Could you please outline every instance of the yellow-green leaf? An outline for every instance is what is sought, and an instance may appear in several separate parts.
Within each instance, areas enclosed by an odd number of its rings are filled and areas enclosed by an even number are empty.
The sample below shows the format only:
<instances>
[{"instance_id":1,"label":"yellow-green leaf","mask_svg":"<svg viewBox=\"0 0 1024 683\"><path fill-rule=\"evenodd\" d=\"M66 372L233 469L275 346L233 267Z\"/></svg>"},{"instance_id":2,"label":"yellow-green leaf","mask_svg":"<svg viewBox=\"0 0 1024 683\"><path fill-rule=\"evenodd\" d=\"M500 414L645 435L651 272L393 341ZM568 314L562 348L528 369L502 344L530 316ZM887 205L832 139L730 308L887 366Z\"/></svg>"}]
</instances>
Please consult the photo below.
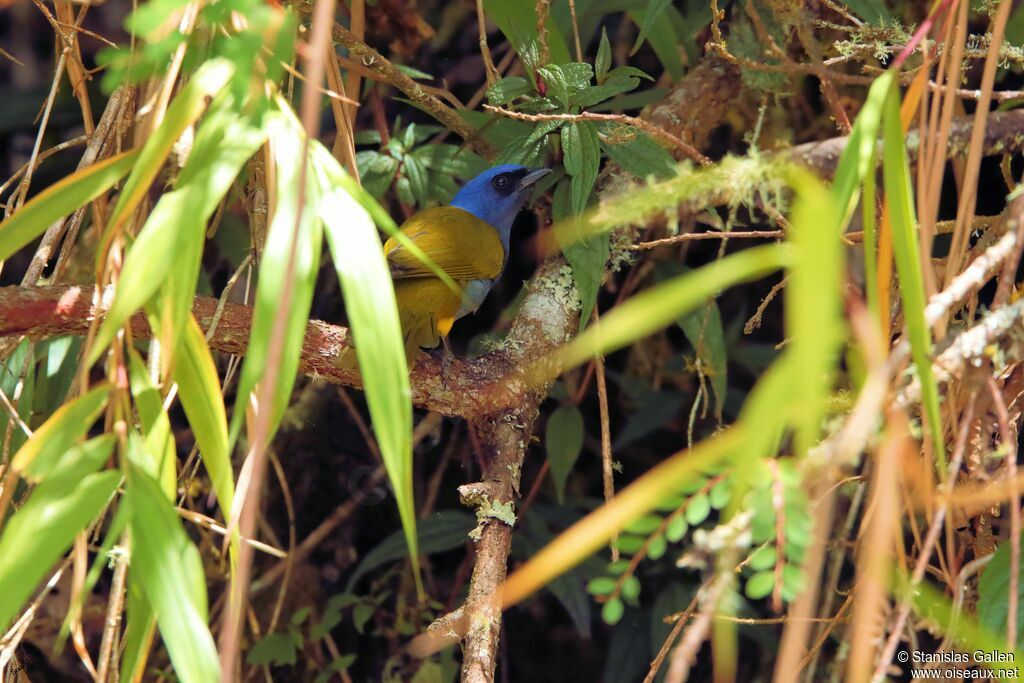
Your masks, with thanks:
<instances>
[{"instance_id":1,"label":"yellow-green leaf","mask_svg":"<svg viewBox=\"0 0 1024 683\"><path fill-rule=\"evenodd\" d=\"M64 178L38 194L11 217L0 224L0 261L4 261L44 232L50 225L101 195L131 171L138 159L138 151L133 149L84 168Z\"/></svg>"},{"instance_id":2,"label":"yellow-green leaf","mask_svg":"<svg viewBox=\"0 0 1024 683\"><path fill-rule=\"evenodd\" d=\"M346 312L351 323L356 352L376 437L395 495L418 587L422 591L420 583L412 477L412 421L411 394L399 320L392 283L376 229L365 205L373 200L356 190L356 185L325 148L316 144L313 157L323 194L319 211L325 227L327 239L345 299Z\"/></svg>"},{"instance_id":3,"label":"yellow-green leaf","mask_svg":"<svg viewBox=\"0 0 1024 683\"><path fill-rule=\"evenodd\" d=\"M80 397L58 409L32 436L22 447L15 456L12 462L13 469L34 481L38 481L50 475L56 468L66 453L89 429L101 412L106 402L109 389L109 385L104 384L96 387Z\"/></svg>"}]
</instances>

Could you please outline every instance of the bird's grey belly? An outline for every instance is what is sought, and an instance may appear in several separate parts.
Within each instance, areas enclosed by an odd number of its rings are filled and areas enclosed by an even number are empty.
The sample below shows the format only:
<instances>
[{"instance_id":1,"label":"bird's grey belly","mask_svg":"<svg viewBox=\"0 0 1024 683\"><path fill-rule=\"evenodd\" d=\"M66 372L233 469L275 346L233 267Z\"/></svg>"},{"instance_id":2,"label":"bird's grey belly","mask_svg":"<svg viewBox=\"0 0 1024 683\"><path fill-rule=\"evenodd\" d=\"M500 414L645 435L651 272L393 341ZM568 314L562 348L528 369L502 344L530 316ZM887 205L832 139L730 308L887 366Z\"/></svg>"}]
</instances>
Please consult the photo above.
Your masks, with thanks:
<instances>
[{"instance_id":1,"label":"bird's grey belly","mask_svg":"<svg viewBox=\"0 0 1024 683\"><path fill-rule=\"evenodd\" d=\"M455 318L458 319L476 311L482 303L488 294L493 284L494 279L478 279L469 281L464 291L460 308L456 314Z\"/></svg>"}]
</instances>

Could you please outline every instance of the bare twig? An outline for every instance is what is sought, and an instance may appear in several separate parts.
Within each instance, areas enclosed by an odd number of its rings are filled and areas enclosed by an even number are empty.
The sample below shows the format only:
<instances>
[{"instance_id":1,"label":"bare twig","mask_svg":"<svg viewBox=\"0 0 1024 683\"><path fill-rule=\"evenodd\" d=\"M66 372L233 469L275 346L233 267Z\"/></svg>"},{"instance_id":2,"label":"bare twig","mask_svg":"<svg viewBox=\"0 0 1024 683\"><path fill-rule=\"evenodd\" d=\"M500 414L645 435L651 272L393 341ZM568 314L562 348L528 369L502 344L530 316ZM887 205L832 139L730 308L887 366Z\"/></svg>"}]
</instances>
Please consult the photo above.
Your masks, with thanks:
<instances>
[{"instance_id":1,"label":"bare twig","mask_svg":"<svg viewBox=\"0 0 1024 683\"><path fill-rule=\"evenodd\" d=\"M674 148L703 166L710 166L713 162L691 145L672 133L638 117L616 114L605 114L590 112L584 112L577 114L528 114L490 105L483 105L484 109L504 117L529 122L556 121L586 121L619 123L637 128Z\"/></svg>"}]
</instances>

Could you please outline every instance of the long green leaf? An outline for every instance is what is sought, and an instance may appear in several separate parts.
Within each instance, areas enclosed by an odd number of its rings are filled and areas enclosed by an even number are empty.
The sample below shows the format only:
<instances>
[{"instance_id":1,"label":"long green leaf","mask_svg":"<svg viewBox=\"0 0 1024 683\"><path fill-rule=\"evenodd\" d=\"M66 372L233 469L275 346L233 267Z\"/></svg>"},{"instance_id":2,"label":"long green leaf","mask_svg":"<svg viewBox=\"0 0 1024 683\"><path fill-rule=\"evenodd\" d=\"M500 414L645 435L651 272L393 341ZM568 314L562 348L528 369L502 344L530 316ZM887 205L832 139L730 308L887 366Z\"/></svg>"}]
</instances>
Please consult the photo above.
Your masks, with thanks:
<instances>
[{"instance_id":1,"label":"long green leaf","mask_svg":"<svg viewBox=\"0 0 1024 683\"><path fill-rule=\"evenodd\" d=\"M270 438L276 431L290 398L297 374L298 363L312 301L313 288L320 261L322 230L320 220L313 209L303 210L295 251L291 301L288 310L281 311L280 294L285 285L297 212L300 204L299 181L300 169L308 160L303 159L304 133L293 117L268 114L266 123L269 140L277 169L276 195L277 200L260 266L251 333L241 374L231 429L232 441L236 437L249 404L251 392L264 375L267 363L268 346L274 326L283 323L285 328L284 347L280 357L273 406L260 406L260 410L271 410ZM303 198L306 207L317 207L317 184L312 182L313 174L307 172Z\"/></svg>"},{"instance_id":2,"label":"long green leaf","mask_svg":"<svg viewBox=\"0 0 1024 683\"><path fill-rule=\"evenodd\" d=\"M174 144L189 126L193 124L207 108L210 99L228 84L235 70L234 65L226 59L216 58L204 63L170 104L163 119L146 141L120 194L104 233L103 245L138 205L159 173ZM102 258L104 249L100 249L97 257Z\"/></svg>"},{"instance_id":3,"label":"long green leaf","mask_svg":"<svg viewBox=\"0 0 1024 683\"><path fill-rule=\"evenodd\" d=\"M139 457L139 464L160 482L162 489L167 497L171 498L175 495L177 479L177 464L176 451L169 418L164 408L164 398L150 377L149 370L137 352L131 348L129 356L129 376L132 395L139 417L139 429L145 440L144 449L145 457ZM136 440L129 443L131 449Z\"/></svg>"},{"instance_id":4,"label":"long green leaf","mask_svg":"<svg viewBox=\"0 0 1024 683\"><path fill-rule=\"evenodd\" d=\"M220 671L216 648L208 626L208 611L205 580L200 554L186 534L170 502L155 479L133 463L129 462L126 489L126 501L132 509L132 540L131 573L138 581L155 613L160 632L179 680L188 683L214 682L219 680Z\"/></svg>"},{"instance_id":5,"label":"long green leaf","mask_svg":"<svg viewBox=\"0 0 1024 683\"><path fill-rule=\"evenodd\" d=\"M412 475L412 422L411 393L399 319L392 283L377 233L368 210L349 193L355 184L325 148L316 145L313 158L323 192L319 213L326 229L326 237L343 291L347 316L351 323L356 353L377 441L394 491L418 588L421 592Z\"/></svg>"},{"instance_id":6,"label":"long green leaf","mask_svg":"<svg viewBox=\"0 0 1024 683\"><path fill-rule=\"evenodd\" d=\"M9 520L0 539L0 614L0 630L5 630L13 617L61 555L69 549L75 536L91 522L111 498L120 480L120 472L112 471L84 475L84 468L75 468L44 481L29 496L27 501Z\"/></svg>"},{"instance_id":7,"label":"long green leaf","mask_svg":"<svg viewBox=\"0 0 1024 683\"><path fill-rule=\"evenodd\" d=\"M839 210L831 194L820 181L806 172L795 169L790 183L796 191L796 201L791 217L791 227L788 234L793 250L794 261L789 271L789 281L785 291L785 316L787 336L792 340L789 352L800 361L789 365L793 375L796 399L802 407L795 425L795 447L798 454L805 454L818 440L827 402L827 397L832 385L840 346L845 336L842 302L842 280L844 271L841 235L843 225Z\"/></svg>"},{"instance_id":8,"label":"long green leaf","mask_svg":"<svg viewBox=\"0 0 1024 683\"><path fill-rule=\"evenodd\" d=\"M787 265L790 261L788 249L779 245L768 245L748 249L648 289L617 306L559 352L558 361L565 370L589 360L597 354L607 353L624 347L670 324L679 316L703 303L718 292L738 283L762 277Z\"/></svg>"},{"instance_id":9,"label":"long green leaf","mask_svg":"<svg viewBox=\"0 0 1024 683\"><path fill-rule=\"evenodd\" d=\"M932 344L931 333L924 314L926 299L917 233L917 227L909 167L899 113L899 93L893 80L889 96L885 101L883 125L884 140L883 165L884 185L889 206L893 235L893 250L900 282L900 291L912 355L921 386L921 398L927 419L940 478L945 477L946 461L938 388L931 365Z\"/></svg>"},{"instance_id":10,"label":"long green leaf","mask_svg":"<svg viewBox=\"0 0 1024 683\"><path fill-rule=\"evenodd\" d=\"M538 41L536 6L534 0L484 0L485 16L495 23L517 51L521 55L529 43ZM550 14L546 23L547 35L547 42L550 53L550 62L557 64L570 62L570 54L565 38L556 25Z\"/></svg>"},{"instance_id":11,"label":"long green leaf","mask_svg":"<svg viewBox=\"0 0 1024 683\"><path fill-rule=\"evenodd\" d=\"M57 466L72 447L87 431L95 421L106 403L109 386L104 384L96 387L80 397L58 409L32 436L22 447L15 456L12 462L13 469L35 481L41 480L56 470Z\"/></svg>"},{"instance_id":12,"label":"long green leaf","mask_svg":"<svg viewBox=\"0 0 1024 683\"><path fill-rule=\"evenodd\" d=\"M235 110L233 98L220 98L200 126L186 165L176 182L175 189L161 197L127 254L112 304L96 336L87 361L90 365L97 360L129 317L153 298L161 287L166 293L151 320L163 339L165 361L169 364L192 304L204 245L207 222L233 183L242 167L265 139L265 133L253 124L251 119Z\"/></svg>"},{"instance_id":13,"label":"long green leaf","mask_svg":"<svg viewBox=\"0 0 1024 683\"><path fill-rule=\"evenodd\" d=\"M91 165L64 178L38 194L10 218L0 224L0 262L5 260L43 233L50 225L101 195L130 172L136 163L139 154L137 150L131 150Z\"/></svg>"},{"instance_id":14,"label":"long green leaf","mask_svg":"<svg viewBox=\"0 0 1024 683\"><path fill-rule=\"evenodd\" d=\"M174 378L178 385L180 401L193 431L225 519L229 517L234 494L234 481L230 455L226 414L217 370L203 334L195 320L190 316L187 320L183 336L180 356L175 366Z\"/></svg>"}]
</instances>

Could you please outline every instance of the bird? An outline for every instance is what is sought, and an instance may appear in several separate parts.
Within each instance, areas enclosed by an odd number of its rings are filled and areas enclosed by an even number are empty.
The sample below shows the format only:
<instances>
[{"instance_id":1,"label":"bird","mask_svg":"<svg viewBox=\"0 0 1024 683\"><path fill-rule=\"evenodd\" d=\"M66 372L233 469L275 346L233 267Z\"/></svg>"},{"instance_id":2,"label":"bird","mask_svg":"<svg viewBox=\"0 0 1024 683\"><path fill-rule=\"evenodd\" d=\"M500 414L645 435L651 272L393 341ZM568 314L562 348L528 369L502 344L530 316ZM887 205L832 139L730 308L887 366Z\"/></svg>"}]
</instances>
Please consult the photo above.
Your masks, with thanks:
<instances>
[{"instance_id":1,"label":"bird","mask_svg":"<svg viewBox=\"0 0 1024 683\"><path fill-rule=\"evenodd\" d=\"M434 348L443 341L448 359L451 353L446 340L456 320L477 311L508 263L512 223L533 192L534 184L552 172L546 168L534 168L513 164L500 164L485 170L467 182L447 205L422 210L409 217L399 228L399 232L443 270L456 285L454 290L396 236L389 237L383 248L393 282L407 361L411 365L422 348Z\"/></svg>"}]
</instances>

